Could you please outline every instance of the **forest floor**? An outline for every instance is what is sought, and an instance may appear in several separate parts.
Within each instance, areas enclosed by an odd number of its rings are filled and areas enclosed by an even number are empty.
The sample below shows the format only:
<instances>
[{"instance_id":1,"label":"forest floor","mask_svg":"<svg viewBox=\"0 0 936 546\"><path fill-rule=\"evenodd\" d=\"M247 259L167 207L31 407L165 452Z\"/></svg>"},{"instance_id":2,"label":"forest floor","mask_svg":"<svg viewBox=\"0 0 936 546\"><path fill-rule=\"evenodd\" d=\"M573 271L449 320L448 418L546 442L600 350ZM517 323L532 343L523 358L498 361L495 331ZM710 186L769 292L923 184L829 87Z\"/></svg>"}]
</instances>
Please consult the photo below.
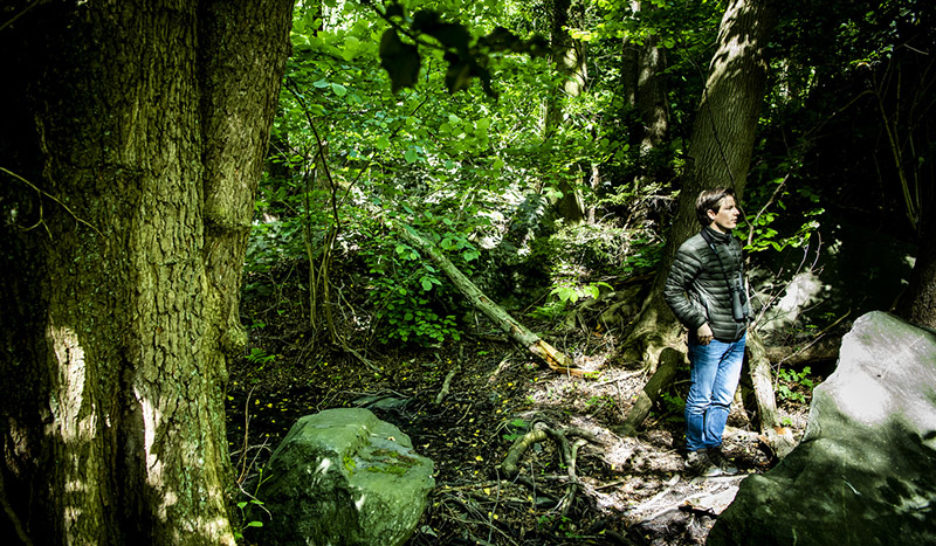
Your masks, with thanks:
<instances>
[{"instance_id":1,"label":"forest floor","mask_svg":"<svg viewBox=\"0 0 936 546\"><path fill-rule=\"evenodd\" d=\"M575 343L578 366L595 373L586 378L566 377L550 370L496 332L477 330L436 348L409 349L377 344L365 353L367 362L339 349L323 350L302 322L300 312L248 303L244 321L250 328L251 355L231 366L227 413L230 448L239 481L247 484L299 417L330 408L365 407L408 434L417 452L435 461L435 484L428 509L408 545L451 544L533 545L552 544L702 544L719 513L732 501L739 483L747 474L764 472L776 463L738 406L732 410L723 449L741 471L737 477L693 478L685 471L682 406L688 386L688 372L681 373L634 438L621 434L621 424L648 377L637 364L618 361L618 336L613 333L592 331L570 332L549 340L559 348ZM526 450L519 462L519 475L508 479L498 470L514 441L528 432L535 422L555 432ZM805 428L809 397L805 403L780 402L781 416L798 439ZM567 456L577 447L572 460L561 458L563 437ZM447 376L450 390L439 399Z\"/></svg>"}]
</instances>

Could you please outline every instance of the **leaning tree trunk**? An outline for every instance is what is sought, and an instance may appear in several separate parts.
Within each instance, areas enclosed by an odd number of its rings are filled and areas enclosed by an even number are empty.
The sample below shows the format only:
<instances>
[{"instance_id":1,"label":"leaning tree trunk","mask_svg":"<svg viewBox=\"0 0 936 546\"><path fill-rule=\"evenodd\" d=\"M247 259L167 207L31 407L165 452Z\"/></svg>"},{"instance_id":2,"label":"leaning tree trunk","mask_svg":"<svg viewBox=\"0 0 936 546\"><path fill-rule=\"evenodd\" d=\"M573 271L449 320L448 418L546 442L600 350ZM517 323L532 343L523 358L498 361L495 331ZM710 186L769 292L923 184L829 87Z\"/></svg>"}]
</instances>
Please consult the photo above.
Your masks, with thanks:
<instances>
[{"instance_id":1,"label":"leaning tree trunk","mask_svg":"<svg viewBox=\"0 0 936 546\"><path fill-rule=\"evenodd\" d=\"M576 376L584 376L586 372L574 367L573 360L521 324L502 308L492 301L441 252L436 248L435 244L409 226L402 224L397 227L396 233L422 253L426 255L443 270L462 295L477 309L490 319L494 324L508 335L517 343L545 362L553 371Z\"/></svg>"},{"instance_id":2,"label":"leaning tree trunk","mask_svg":"<svg viewBox=\"0 0 936 546\"><path fill-rule=\"evenodd\" d=\"M712 59L700 106L695 118L689 150L690 162L680 194L678 208L651 291L644 303L626 344L625 359L640 360L654 370L663 347L680 345L682 329L662 297L663 286L679 245L700 229L695 213L695 200L700 191L719 186L733 186L740 200L742 194L752 152L759 114L764 97L767 73L764 51L773 22L773 5L771 0L731 0L720 24L717 49Z\"/></svg>"},{"instance_id":3,"label":"leaning tree trunk","mask_svg":"<svg viewBox=\"0 0 936 546\"><path fill-rule=\"evenodd\" d=\"M172 2L56 2L35 7L2 33L3 123L0 133L0 164L3 168L0 274L0 330L2 337L0 424L2 475L10 528L34 544L235 544L227 513L226 487L231 486L223 410L227 355L242 351L247 338L238 321L238 289L255 194L288 45L291 0L253 0L235 3L191 0Z\"/></svg>"}]
</instances>

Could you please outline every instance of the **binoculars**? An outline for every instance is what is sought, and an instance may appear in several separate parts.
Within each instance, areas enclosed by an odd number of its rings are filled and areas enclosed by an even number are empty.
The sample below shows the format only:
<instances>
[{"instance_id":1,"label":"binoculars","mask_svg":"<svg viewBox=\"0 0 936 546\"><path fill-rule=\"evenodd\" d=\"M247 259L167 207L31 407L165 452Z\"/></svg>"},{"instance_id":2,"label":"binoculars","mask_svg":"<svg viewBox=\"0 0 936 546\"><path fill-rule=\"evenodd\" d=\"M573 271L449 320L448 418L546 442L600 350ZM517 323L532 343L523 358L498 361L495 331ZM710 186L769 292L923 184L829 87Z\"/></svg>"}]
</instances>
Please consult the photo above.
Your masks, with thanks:
<instances>
[{"instance_id":1,"label":"binoculars","mask_svg":"<svg viewBox=\"0 0 936 546\"><path fill-rule=\"evenodd\" d=\"M732 310L732 315L735 321L745 321L749 316L750 312L750 308L748 304L748 300L741 275L739 274L733 281L729 283L729 288L731 296Z\"/></svg>"}]
</instances>

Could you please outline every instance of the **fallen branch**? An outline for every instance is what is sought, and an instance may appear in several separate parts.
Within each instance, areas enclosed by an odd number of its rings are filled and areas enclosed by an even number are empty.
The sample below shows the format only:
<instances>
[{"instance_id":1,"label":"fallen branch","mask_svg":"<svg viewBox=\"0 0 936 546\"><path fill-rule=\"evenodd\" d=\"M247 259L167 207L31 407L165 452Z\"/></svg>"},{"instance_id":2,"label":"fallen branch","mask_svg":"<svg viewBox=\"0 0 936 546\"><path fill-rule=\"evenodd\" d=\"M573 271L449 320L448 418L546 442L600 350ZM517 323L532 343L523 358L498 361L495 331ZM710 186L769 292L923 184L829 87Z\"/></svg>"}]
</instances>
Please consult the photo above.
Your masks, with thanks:
<instances>
[{"instance_id":1,"label":"fallen branch","mask_svg":"<svg viewBox=\"0 0 936 546\"><path fill-rule=\"evenodd\" d=\"M780 458L785 457L795 446L795 441L790 430L780 426L780 419L776 404L775 392L772 384L770 363L766 356L766 352L759 336L754 331L749 331L747 339L749 374L756 400L759 428L765 438L770 449Z\"/></svg>"},{"instance_id":2,"label":"fallen branch","mask_svg":"<svg viewBox=\"0 0 936 546\"><path fill-rule=\"evenodd\" d=\"M790 366L796 366L810 362L834 360L838 358L841 341L841 337L833 337L814 341L801 348L786 346L767 347L765 351L766 358L777 366L785 365Z\"/></svg>"},{"instance_id":3,"label":"fallen branch","mask_svg":"<svg viewBox=\"0 0 936 546\"><path fill-rule=\"evenodd\" d=\"M492 301L443 254L436 248L435 244L427 239L410 226L401 224L396 233L427 256L444 271L454 285L468 300L473 306L479 310L514 340L542 360L553 370L560 373L578 376L583 376L585 372L574 367L571 358L555 348L518 322L504 310Z\"/></svg>"}]
</instances>

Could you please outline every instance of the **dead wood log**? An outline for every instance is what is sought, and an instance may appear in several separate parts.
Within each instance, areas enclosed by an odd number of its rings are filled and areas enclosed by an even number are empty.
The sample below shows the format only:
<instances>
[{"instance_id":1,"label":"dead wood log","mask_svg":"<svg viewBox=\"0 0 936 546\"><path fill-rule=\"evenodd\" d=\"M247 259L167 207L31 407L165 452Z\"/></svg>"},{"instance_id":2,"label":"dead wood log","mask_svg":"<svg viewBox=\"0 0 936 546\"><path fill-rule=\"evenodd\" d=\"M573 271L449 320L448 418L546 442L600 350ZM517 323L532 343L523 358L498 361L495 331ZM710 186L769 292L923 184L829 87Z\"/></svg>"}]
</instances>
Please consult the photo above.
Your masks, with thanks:
<instances>
[{"instance_id":1,"label":"dead wood log","mask_svg":"<svg viewBox=\"0 0 936 546\"><path fill-rule=\"evenodd\" d=\"M795 446L795 441L790 430L781 426L775 395L771 378L771 367L762 342L756 332L748 330L746 347L748 352L749 374L756 400L759 429L764 436L770 449L780 458L785 457Z\"/></svg>"},{"instance_id":2,"label":"dead wood log","mask_svg":"<svg viewBox=\"0 0 936 546\"><path fill-rule=\"evenodd\" d=\"M834 360L838 358L839 350L841 343L841 337L832 337L823 339L799 349L791 346L774 346L765 348L765 356L771 362L779 365L796 366L811 362Z\"/></svg>"},{"instance_id":3,"label":"dead wood log","mask_svg":"<svg viewBox=\"0 0 936 546\"><path fill-rule=\"evenodd\" d=\"M623 426L623 433L633 437L646 418L655 402L658 398L661 391L671 384L677 372L679 363L683 361L683 354L668 346L661 352L658 367L645 386L638 394L638 398L628 413Z\"/></svg>"},{"instance_id":4,"label":"dead wood log","mask_svg":"<svg viewBox=\"0 0 936 546\"><path fill-rule=\"evenodd\" d=\"M555 348L518 322L508 313L492 301L443 254L438 250L434 244L408 225L400 225L396 232L402 238L428 257L445 272L454 285L470 303L513 339L543 361L553 370L560 373L578 376L583 376L585 372L574 367L571 358Z\"/></svg>"}]
</instances>

